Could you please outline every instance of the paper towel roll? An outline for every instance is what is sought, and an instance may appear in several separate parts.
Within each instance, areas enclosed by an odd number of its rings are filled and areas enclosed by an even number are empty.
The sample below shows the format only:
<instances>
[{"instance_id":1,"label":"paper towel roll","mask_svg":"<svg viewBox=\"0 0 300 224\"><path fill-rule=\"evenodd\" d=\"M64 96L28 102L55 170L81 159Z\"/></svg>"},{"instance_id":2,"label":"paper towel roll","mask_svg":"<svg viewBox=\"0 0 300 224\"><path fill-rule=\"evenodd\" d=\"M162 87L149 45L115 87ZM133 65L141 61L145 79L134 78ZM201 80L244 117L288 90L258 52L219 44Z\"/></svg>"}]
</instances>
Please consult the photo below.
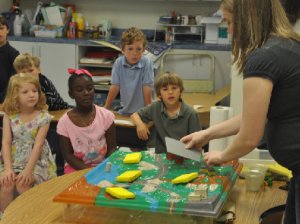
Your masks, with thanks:
<instances>
[{"instance_id":1,"label":"paper towel roll","mask_svg":"<svg viewBox=\"0 0 300 224\"><path fill-rule=\"evenodd\" d=\"M228 119L232 118L234 116L234 112L232 107L228 107L228 111L229 109L228 114ZM234 139L234 135L232 136L227 137L227 145L231 144L231 143L233 140Z\"/></svg>"},{"instance_id":2,"label":"paper towel roll","mask_svg":"<svg viewBox=\"0 0 300 224\"><path fill-rule=\"evenodd\" d=\"M219 123L224 121L228 119L229 113L229 107L219 106L214 106L210 108L210 126L212 126Z\"/></svg>"},{"instance_id":3,"label":"paper towel roll","mask_svg":"<svg viewBox=\"0 0 300 224\"><path fill-rule=\"evenodd\" d=\"M221 106L215 106L210 108L210 126L212 126L222 122L232 117L233 115L233 109L229 107ZM227 147L228 143L232 141L232 138L230 137L225 137L227 138L215 139L210 141L209 144L209 151L221 151Z\"/></svg>"}]
</instances>

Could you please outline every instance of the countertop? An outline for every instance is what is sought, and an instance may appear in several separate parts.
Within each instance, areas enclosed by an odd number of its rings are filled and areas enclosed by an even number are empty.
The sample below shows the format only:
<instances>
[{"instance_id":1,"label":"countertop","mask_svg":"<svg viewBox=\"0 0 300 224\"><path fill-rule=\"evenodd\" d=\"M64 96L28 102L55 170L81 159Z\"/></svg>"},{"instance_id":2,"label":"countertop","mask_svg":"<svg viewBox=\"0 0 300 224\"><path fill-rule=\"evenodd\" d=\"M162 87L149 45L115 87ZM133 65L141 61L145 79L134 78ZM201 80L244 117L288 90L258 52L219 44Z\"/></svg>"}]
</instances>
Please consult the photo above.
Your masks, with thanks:
<instances>
[{"instance_id":1,"label":"countertop","mask_svg":"<svg viewBox=\"0 0 300 224\"><path fill-rule=\"evenodd\" d=\"M57 38L47 38L28 36L8 36L8 40L11 41L16 41L35 42L56 43L73 44L77 45L92 46L97 46L98 44L92 42L87 39L79 39ZM223 51L231 51L231 46L226 44L205 44L201 43L198 41L175 41L170 45L172 49L189 49L202 50ZM115 39L112 39L108 41L110 42L118 45L119 41ZM149 40L149 43L165 44L165 42L150 42ZM97 40L99 39L94 39Z\"/></svg>"}]
</instances>

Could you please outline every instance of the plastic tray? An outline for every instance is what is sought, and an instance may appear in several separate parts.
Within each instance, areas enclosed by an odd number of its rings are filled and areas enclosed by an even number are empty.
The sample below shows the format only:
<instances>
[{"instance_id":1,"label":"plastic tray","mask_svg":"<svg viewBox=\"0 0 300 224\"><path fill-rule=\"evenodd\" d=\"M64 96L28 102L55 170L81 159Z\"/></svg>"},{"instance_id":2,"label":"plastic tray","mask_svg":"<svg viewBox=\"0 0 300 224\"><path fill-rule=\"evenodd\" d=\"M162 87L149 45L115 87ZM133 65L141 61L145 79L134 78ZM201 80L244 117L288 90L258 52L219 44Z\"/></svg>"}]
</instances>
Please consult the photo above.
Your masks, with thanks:
<instances>
[{"instance_id":1,"label":"plastic tray","mask_svg":"<svg viewBox=\"0 0 300 224\"><path fill-rule=\"evenodd\" d=\"M38 37L44 37L51 38L55 38L57 34L57 31L53 30L38 30L34 31L35 36Z\"/></svg>"}]
</instances>

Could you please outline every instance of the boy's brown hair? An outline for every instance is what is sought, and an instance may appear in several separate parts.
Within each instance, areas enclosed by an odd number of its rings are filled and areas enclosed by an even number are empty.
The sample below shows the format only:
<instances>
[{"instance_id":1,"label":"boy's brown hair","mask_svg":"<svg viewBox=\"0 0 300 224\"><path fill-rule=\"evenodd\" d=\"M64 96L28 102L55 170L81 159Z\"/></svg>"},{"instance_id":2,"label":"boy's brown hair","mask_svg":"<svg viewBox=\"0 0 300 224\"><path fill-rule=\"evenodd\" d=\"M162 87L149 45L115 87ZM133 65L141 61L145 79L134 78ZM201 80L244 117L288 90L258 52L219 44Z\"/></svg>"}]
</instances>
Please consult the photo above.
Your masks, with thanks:
<instances>
[{"instance_id":1,"label":"boy's brown hair","mask_svg":"<svg viewBox=\"0 0 300 224\"><path fill-rule=\"evenodd\" d=\"M141 41L143 42L143 46L144 50L146 48L147 42L146 38L143 32L140 30L134 27L131 27L122 33L121 40L121 45L122 51L126 45L130 45L134 43L134 42Z\"/></svg>"},{"instance_id":2,"label":"boy's brown hair","mask_svg":"<svg viewBox=\"0 0 300 224\"><path fill-rule=\"evenodd\" d=\"M19 73L15 75L14 75L10 78L7 90L6 96L1 108L6 114L11 115L15 114L20 112L19 102L18 100L19 90L24 83L30 83L34 85L38 89L39 99L35 108L39 110L45 109L45 111L48 107L46 103L46 98L44 94L41 90L41 87L38 78L27 73Z\"/></svg>"},{"instance_id":3,"label":"boy's brown hair","mask_svg":"<svg viewBox=\"0 0 300 224\"><path fill-rule=\"evenodd\" d=\"M175 85L179 87L180 88L180 92L182 93L184 89L183 85L183 81L182 80L179 76L179 75L173 72L166 72L159 75L155 78L154 85L155 90L156 94L159 98L160 94L160 92L161 88L165 87L169 85Z\"/></svg>"},{"instance_id":4,"label":"boy's brown hair","mask_svg":"<svg viewBox=\"0 0 300 224\"><path fill-rule=\"evenodd\" d=\"M13 65L16 71L18 71L22 69L27 68L34 66L34 67L39 68L40 66L40 59L37 57L31 55L27 53L23 53L25 54L21 54L16 57L13 63Z\"/></svg>"}]
</instances>

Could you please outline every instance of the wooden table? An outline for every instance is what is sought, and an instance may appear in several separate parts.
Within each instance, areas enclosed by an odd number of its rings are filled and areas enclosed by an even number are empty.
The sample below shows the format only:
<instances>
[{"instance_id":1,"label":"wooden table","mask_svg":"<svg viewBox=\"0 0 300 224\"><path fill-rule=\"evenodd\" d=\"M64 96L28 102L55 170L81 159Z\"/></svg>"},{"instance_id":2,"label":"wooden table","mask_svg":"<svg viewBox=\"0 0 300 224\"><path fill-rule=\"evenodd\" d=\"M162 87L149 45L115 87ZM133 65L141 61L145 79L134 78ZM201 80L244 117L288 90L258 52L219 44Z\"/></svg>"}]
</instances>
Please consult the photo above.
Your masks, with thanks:
<instances>
[{"instance_id":1,"label":"wooden table","mask_svg":"<svg viewBox=\"0 0 300 224\"><path fill-rule=\"evenodd\" d=\"M230 86L225 86L214 94L204 93L183 93L182 98L184 102L193 107L196 105L200 105L202 106L196 109L199 114L202 127L209 127L210 117L210 108L218 103L230 94ZM124 146L134 148L142 148L146 147L147 142L142 140L138 139L135 128L135 125L133 125L129 116L124 116L117 114L119 113L114 112L115 117L115 121L117 132L117 144L120 146ZM64 110L54 111L50 111L50 113L53 117L51 127L55 126L62 115L70 109L66 109ZM149 124L150 128L153 124Z\"/></svg>"},{"instance_id":2,"label":"wooden table","mask_svg":"<svg viewBox=\"0 0 300 224\"><path fill-rule=\"evenodd\" d=\"M211 107L216 105L225 98L230 95L230 86L228 85L219 90L214 94L202 93L183 93L182 96L183 101L189 105L193 107L195 105L201 105L201 107L197 108L197 112L199 113L202 126L205 127L209 127L210 113L210 109Z\"/></svg>"},{"instance_id":3,"label":"wooden table","mask_svg":"<svg viewBox=\"0 0 300 224\"><path fill-rule=\"evenodd\" d=\"M202 127L206 128L209 126L210 116L210 108L218 103L230 94L230 86L225 86L214 94L202 93L183 93L182 98L184 102L193 107L196 105L200 105L202 106L196 109L199 114ZM147 144L147 141L143 141L138 138L136 133L135 126L131 122L130 116L123 116L115 112L114 113L115 117L115 121L117 132L116 131L117 145L122 146L133 148L145 148ZM50 114L53 115L52 124L56 125L59 119L64 113L68 111L68 109L64 110L56 111L51 111ZM148 125L150 128L153 124L152 123Z\"/></svg>"},{"instance_id":4,"label":"wooden table","mask_svg":"<svg viewBox=\"0 0 300 224\"><path fill-rule=\"evenodd\" d=\"M125 116L121 115L114 111L115 118L116 134L117 145L119 146L123 146L133 148L145 148L147 144L147 141L140 140L137 135L136 131L136 127L132 122L129 116ZM71 109L62 109L64 110L50 111L49 112L53 117L51 121L50 128L56 131L56 127L59 120L66 112L70 110ZM0 114L0 127L2 127L2 114ZM148 126L150 129L153 125L154 124L150 122ZM0 138L1 140L1 135Z\"/></svg>"},{"instance_id":5,"label":"wooden table","mask_svg":"<svg viewBox=\"0 0 300 224\"><path fill-rule=\"evenodd\" d=\"M131 120L129 116L125 116L121 115L114 111L113 112L115 116L115 120L118 121L120 120L125 121L129 123L127 124L124 122L124 124L123 124L116 122L116 126L122 126L130 128L134 128L136 127L132 124L129 124L130 121L131 123ZM62 109L64 110L50 111L48 112L53 116L52 121L53 122L58 122L58 121L66 112L70 110L71 109Z\"/></svg>"},{"instance_id":6,"label":"wooden table","mask_svg":"<svg viewBox=\"0 0 300 224\"><path fill-rule=\"evenodd\" d=\"M85 174L89 170L82 170L74 173L58 177L43 183L33 188L21 195L13 201L5 211L0 224L22 224L26 223L35 224L42 224L83 223L82 221L74 222L66 222L66 220L76 219L74 217L78 216L78 220L86 218L85 223L100 223L119 224L128 223L132 224L139 223L146 223L145 220L150 223L167 223L159 221L163 218L166 219L167 214L151 213L143 214L143 216L137 218L140 222L127 222L131 217L131 210L127 210L106 208L95 208L89 207L85 213L88 217L80 217L80 214L83 213L86 207L78 205L69 205L62 203L56 203L52 201L53 197L69 186ZM246 192L244 180L238 179L229 200L235 202L236 212L236 219L233 224L257 224L261 213L270 208L285 203L287 195L287 192L279 189L278 187L284 184L281 182L274 183L273 188L267 187L262 191L258 193L254 192ZM204 218L195 218L187 217L185 222L180 223L210 223ZM183 216L169 215L174 219L170 223L178 223Z\"/></svg>"},{"instance_id":7,"label":"wooden table","mask_svg":"<svg viewBox=\"0 0 300 224\"><path fill-rule=\"evenodd\" d=\"M202 105L197 110L200 116L202 125L205 127L209 127L209 120L210 108L218 103L230 94L230 86L228 85L219 90L214 94L204 93L185 93L185 91L182 95L182 99L189 105L193 107L195 105ZM53 117L52 121L54 122L58 122L58 121L63 114L69 110L70 109L63 109L65 110L51 111L50 110L50 114L54 116ZM130 121L130 118L127 116L123 116L116 113L115 112L116 120L121 120ZM128 127L133 127L135 126L123 124L119 126Z\"/></svg>"},{"instance_id":8,"label":"wooden table","mask_svg":"<svg viewBox=\"0 0 300 224\"><path fill-rule=\"evenodd\" d=\"M280 187L286 184L283 182L274 182L272 187L265 187L263 191L257 192L250 192L246 191L245 181L240 179L239 179L236 184L230 197L230 200L236 202L236 220L233 224L254 224L258 223L260 215L265 211L273 207L284 204L286 203L287 191L279 189L279 185Z\"/></svg>"}]
</instances>

